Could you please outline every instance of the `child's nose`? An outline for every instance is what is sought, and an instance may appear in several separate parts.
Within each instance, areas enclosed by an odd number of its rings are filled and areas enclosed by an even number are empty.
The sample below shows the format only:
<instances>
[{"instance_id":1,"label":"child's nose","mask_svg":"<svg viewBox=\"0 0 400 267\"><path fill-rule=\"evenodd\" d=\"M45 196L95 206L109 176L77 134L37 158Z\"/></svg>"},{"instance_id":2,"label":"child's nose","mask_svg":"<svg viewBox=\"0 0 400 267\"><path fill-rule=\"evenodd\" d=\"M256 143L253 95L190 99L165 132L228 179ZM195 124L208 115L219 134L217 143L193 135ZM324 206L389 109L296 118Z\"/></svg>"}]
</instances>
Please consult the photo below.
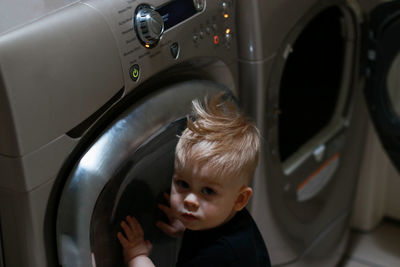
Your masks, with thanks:
<instances>
[{"instance_id":1,"label":"child's nose","mask_svg":"<svg viewBox=\"0 0 400 267\"><path fill-rule=\"evenodd\" d=\"M185 208L189 211L196 211L198 209L199 205L196 195L192 193L190 193L185 197L184 202L184 204Z\"/></svg>"}]
</instances>

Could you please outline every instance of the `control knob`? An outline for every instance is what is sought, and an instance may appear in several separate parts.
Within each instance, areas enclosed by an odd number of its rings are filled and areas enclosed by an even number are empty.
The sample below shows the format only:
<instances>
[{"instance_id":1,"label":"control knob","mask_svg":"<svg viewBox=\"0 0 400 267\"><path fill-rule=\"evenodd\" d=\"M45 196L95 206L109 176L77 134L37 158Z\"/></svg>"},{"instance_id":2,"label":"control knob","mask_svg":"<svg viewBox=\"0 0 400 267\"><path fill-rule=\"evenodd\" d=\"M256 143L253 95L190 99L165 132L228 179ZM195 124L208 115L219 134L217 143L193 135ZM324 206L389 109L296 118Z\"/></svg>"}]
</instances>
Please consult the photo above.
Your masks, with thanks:
<instances>
[{"instance_id":1,"label":"control knob","mask_svg":"<svg viewBox=\"0 0 400 267\"><path fill-rule=\"evenodd\" d=\"M149 48L153 47L157 44L161 37L164 31L164 22L162 16L150 6L144 4L137 7L135 14L134 21L134 27L139 39L145 47Z\"/></svg>"}]
</instances>

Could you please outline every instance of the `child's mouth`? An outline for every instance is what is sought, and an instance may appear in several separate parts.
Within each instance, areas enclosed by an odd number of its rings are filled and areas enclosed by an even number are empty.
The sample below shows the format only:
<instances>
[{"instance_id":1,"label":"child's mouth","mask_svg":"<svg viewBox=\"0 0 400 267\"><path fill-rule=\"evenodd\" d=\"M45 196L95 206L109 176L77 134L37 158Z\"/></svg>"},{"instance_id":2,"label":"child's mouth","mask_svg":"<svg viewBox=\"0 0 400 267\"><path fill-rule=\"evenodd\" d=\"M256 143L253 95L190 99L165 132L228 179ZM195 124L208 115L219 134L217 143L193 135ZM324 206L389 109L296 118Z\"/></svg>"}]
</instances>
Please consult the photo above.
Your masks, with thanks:
<instances>
[{"instance_id":1,"label":"child's mouth","mask_svg":"<svg viewBox=\"0 0 400 267\"><path fill-rule=\"evenodd\" d=\"M183 213L182 216L182 218L188 221L192 221L197 220L197 217L192 214L188 213Z\"/></svg>"}]
</instances>

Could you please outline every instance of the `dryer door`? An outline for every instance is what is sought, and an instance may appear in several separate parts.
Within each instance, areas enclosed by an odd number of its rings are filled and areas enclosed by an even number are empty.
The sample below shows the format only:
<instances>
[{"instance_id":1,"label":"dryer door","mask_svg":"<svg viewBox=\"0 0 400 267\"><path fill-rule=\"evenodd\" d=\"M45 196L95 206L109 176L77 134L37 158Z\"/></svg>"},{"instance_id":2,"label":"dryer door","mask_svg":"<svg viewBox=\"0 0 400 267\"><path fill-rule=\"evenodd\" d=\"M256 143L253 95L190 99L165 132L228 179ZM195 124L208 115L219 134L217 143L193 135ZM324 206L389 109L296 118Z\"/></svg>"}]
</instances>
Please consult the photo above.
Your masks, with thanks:
<instances>
[{"instance_id":1,"label":"dryer door","mask_svg":"<svg viewBox=\"0 0 400 267\"><path fill-rule=\"evenodd\" d=\"M264 129L268 136L261 170L265 172L265 181L259 180L259 184L265 184L265 201L270 205L270 214L265 213L266 209L262 204L260 194L254 194L254 199L259 198L257 210L264 210L265 215L261 213L255 218L263 222L266 240L273 238L269 247L273 264L288 264L300 260L304 266L329 266L338 261L340 248L344 241L348 227L348 220L352 203L363 142L362 135L364 123L363 118L355 119L360 111L358 103L359 93L355 79L358 68L355 60L358 53L358 22L355 11L343 1L315 1L319 2L303 16L288 34L274 60L268 90L268 101L266 105L266 124Z\"/></svg>"},{"instance_id":2,"label":"dryer door","mask_svg":"<svg viewBox=\"0 0 400 267\"><path fill-rule=\"evenodd\" d=\"M367 64L366 73L367 78L366 81L365 94L370 114L383 146L399 172L400 170L400 1L391 1L379 6L371 13L370 22L370 28L368 34Z\"/></svg>"},{"instance_id":3,"label":"dryer door","mask_svg":"<svg viewBox=\"0 0 400 267\"><path fill-rule=\"evenodd\" d=\"M136 103L114 120L80 157L68 176L60 201L57 219L57 239L60 264L65 267L112 266L124 266L121 247L116 237L122 219L129 215L135 216L144 228L145 238L150 240L153 245L151 257L156 266L174 266L180 241L168 237L155 226L156 221L166 219L163 213L158 209L157 204L163 201L163 192L169 192L173 169L174 151L180 133L186 126L186 118L191 110L191 100L218 92L227 91L222 85L207 81L196 81L178 83L163 89Z\"/></svg>"}]
</instances>

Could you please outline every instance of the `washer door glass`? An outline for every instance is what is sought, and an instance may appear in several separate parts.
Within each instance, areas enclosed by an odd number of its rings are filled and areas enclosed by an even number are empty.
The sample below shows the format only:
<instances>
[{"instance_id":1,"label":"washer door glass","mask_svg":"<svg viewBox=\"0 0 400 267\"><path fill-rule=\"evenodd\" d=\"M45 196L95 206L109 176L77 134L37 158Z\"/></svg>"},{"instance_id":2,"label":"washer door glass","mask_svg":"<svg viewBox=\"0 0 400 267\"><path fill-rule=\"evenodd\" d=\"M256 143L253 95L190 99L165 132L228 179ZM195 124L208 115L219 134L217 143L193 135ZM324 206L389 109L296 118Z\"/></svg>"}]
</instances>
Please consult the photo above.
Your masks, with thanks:
<instances>
[{"instance_id":1,"label":"washer door glass","mask_svg":"<svg viewBox=\"0 0 400 267\"><path fill-rule=\"evenodd\" d=\"M370 28L368 35L367 66L366 72L367 76L365 91L366 98L371 117L384 148L398 170L400 170L400 36L400 2L394 1L380 5L371 13Z\"/></svg>"},{"instance_id":2,"label":"washer door glass","mask_svg":"<svg viewBox=\"0 0 400 267\"><path fill-rule=\"evenodd\" d=\"M152 242L153 248L150 256L156 266L175 266L180 241L164 235L154 224L159 220L167 220L156 204L166 202L162 194L169 191L173 170L174 152L179 135L186 126L186 117L191 113L191 101L196 98L202 99L206 96L226 90L223 86L209 81L192 80L175 84L157 92L133 104L113 121L88 148L79 159L68 175L60 201L57 219L57 237L59 260L63 267L95 266L99 267L124 266L121 246L116 236L118 231L121 231L120 222L128 215L135 216L144 228L145 238Z\"/></svg>"},{"instance_id":3,"label":"washer door glass","mask_svg":"<svg viewBox=\"0 0 400 267\"><path fill-rule=\"evenodd\" d=\"M170 124L140 147L125 161L106 185L97 199L92 216L90 229L92 260L96 262L96 266L123 266L123 259L121 255L121 249L116 237L118 231L122 231L120 224L128 215L133 216L139 221L144 231L146 240L150 240L154 245L151 254L154 263L158 266L174 266L179 248L179 240L167 236L155 226L155 222L161 220L168 222L166 217L157 206L160 203L168 205L163 195L164 192L169 194L173 169L175 148L179 136L186 126L186 117Z\"/></svg>"}]
</instances>

